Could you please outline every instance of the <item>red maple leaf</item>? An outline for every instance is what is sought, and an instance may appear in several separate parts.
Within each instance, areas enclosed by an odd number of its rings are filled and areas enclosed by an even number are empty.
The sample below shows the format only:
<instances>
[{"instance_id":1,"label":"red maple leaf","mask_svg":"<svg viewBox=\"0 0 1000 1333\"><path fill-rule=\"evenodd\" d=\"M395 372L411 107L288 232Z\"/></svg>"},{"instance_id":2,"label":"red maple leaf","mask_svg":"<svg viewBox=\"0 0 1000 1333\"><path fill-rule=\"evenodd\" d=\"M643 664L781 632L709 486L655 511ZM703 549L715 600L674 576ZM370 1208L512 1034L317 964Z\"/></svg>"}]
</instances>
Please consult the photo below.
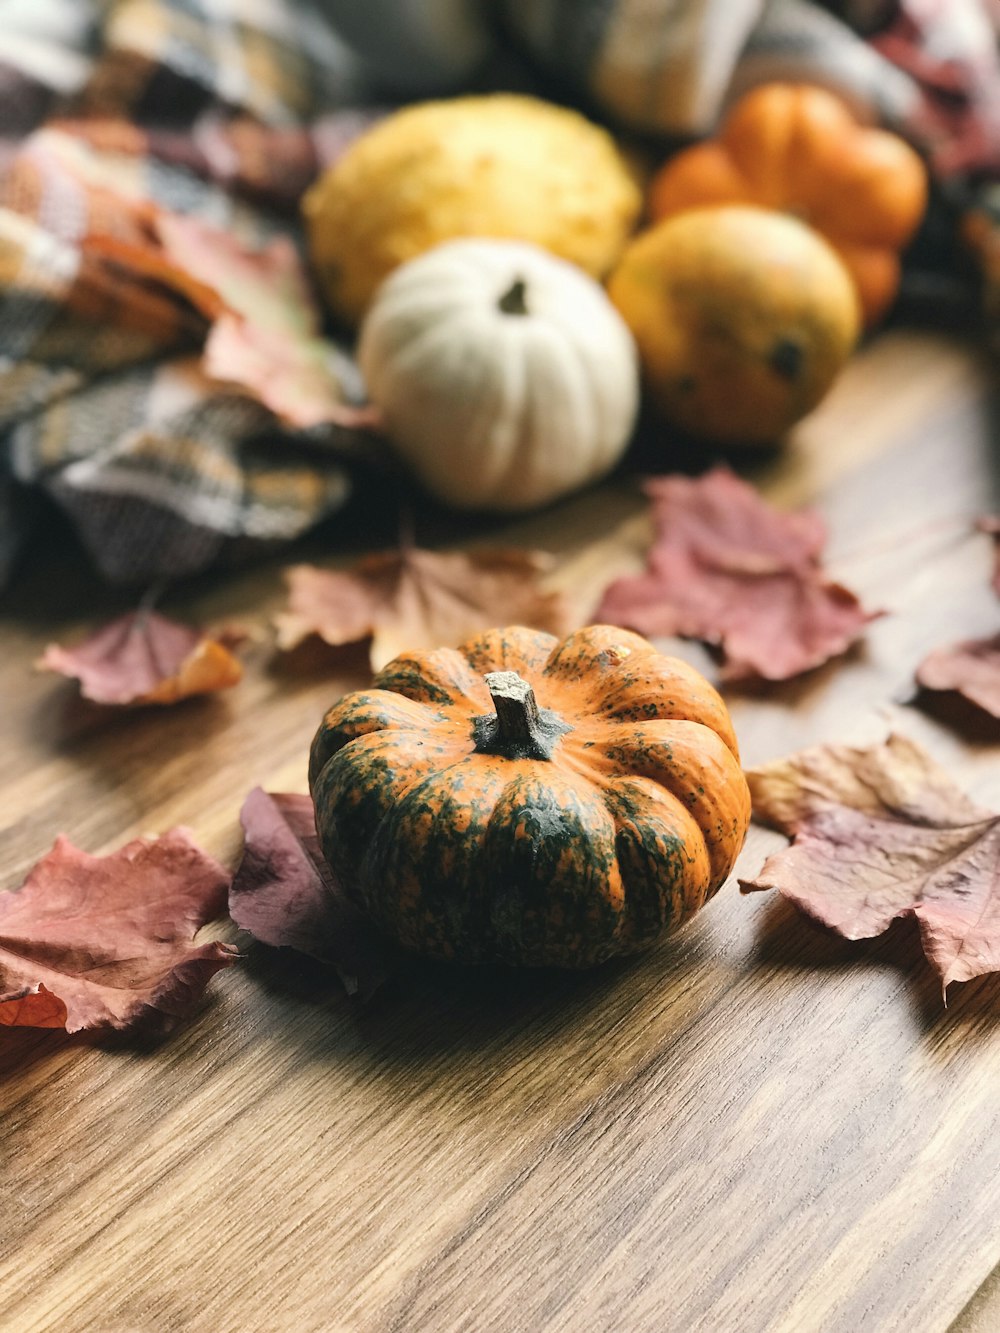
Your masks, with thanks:
<instances>
[{"instance_id":1,"label":"red maple leaf","mask_svg":"<svg viewBox=\"0 0 1000 1333\"><path fill-rule=\"evenodd\" d=\"M102 231L88 233L83 245L86 256L126 276L132 303L149 304L150 278L158 290L183 298L181 313L193 306L210 323L201 363L207 376L237 386L296 429L328 424L367 429L377 425L380 416L372 407L351 405L345 394L343 360L337 348L321 336L321 317L296 248L287 236L275 236L265 247L250 249L235 235L190 216L147 206L138 217L130 201L122 198L120 211L131 216L128 236ZM87 169L85 156L54 139L48 153L57 148L57 170L78 174Z\"/></svg>"},{"instance_id":2,"label":"red maple leaf","mask_svg":"<svg viewBox=\"0 0 1000 1333\"><path fill-rule=\"evenodd\" d=\"M113 705L142 704L169 704L193 695L217 691L237 684L243 674L241 664L221 641L207 637L201 631L173 621L153 611L142 608L111 621L72 649L50 643L37 664L40 668L78 679L84 696L98 703Z\"/></svg>"},{"instance_id":3,"label":"red maple leaf","mask_svg":"<svg viewBox=\"0 0 1000 1333\"><path fill-rule=\"evenodd\" d=\"M194 935L206 923L224 914L228 873L219 863L198 848L184 829L176 829L157 839L136 839L108 856L90 856L59 836L52 850L34 866L20 890L0 894L0 1026L64 1027L69 1032L96 1028L161 1030L197 1007L210 977L237 957L233 947L219 942L193 944Z\"/></svg>"},{"instance_id":4,"label":"red maple leaf","mask_svg":"<svg viewBox=\"0 0 1000 1333\"><path fill-rule=\"evenodd\" d=\"M674 476L649 480L644 488L651 499L656 534L644 574L619 579L606 590L594 619L631 628L649 636L682 635L720 646L725 654L724 677L729 680L756 676L780 681L819 665L850 647L877 613L865 612L853 592L826 577L819 560L827 536L821 517L811 509L788 514L775 510L750 486L722 467L697 478Z\"/></svg>"},{"instance_id":5,"label":"red maple leaf","mask_svg":"<svg viewBox=\"0 0 1000 1333\"><path fill-rule=\"evenodd\" d=\"M298 253L288 237L276 236L262 249L250 252L228 233L208 226L194 218L165 212L158 214L155 227L168 264L181 280L189 277L212 293L205 312L215 317L204 348L203 367L210 377L236 384L294 427L307 428L327 423L356 428L377 426L380 416L374 408L352 406L345 399L336 361L336 349L320 336L321 318Z\"/></svg>"},{"instance_id":6,"label":"red maple leaf","mask_svg":"<svg viewBox=\"0 0 1000 1333\"><path fill-rule=\"evenodd\" d=\"M561 634L568 629L569 614L563 594L545 588L543 578L552 560L544 553L513 548L435 553L406 544L401 550L370 554L345 571L325 570L309 565L293 566L285 573L290 586L289 607L276 618L279 648L291 649L313 633L334 647L371 639L370 657L373 670L377 670L402 651L456 645L473 634L499 624L520 624Z\"/></svg>"},{"instance_id":7,"label":"red maple leaf","mask_svg":"<svg viewBox=\"0 0 1000 1333\"><path fill-rule=\"evenodd\" d=\"M955 691L995 718L1000 718L1000 632L990 638L966 641L933 651L920 664L916 673L916 681L926 689L937 691Z\"/></svg>"},{"instance_id":8,"label":"red maple leaf","mask_svg":"<svg viewBox=\"0 0 1000 1333\"><path fill-rule=\"evenodd\" d=\"M316 831L313 804L310 796L285 793L268 793L257 787L246 798L240 815L245 834L244 854L230 887L229 908L233 921L263 943L297 950L334 966L348 994L369 998L394 968L396 951L347 897L323 858Z\"/></svg>"},{"instance_id":9,"label":"red maple leaf","mask_svg":"<svg viewBox=\"0 0 1000 1333\"><path fill-rule=\"evenodd\" d=\"M923 749L901 735L892 735L883 743L867 747L820 745L747 773L755 817L792 837L791 846L769 857L755 879L741 882L743 891L776 889L810 916L851 940L878 936L899 916L914 916L918 922L924 951L942 978L942 987L1000 969L1000 815L975 806Z\"/></svg>"}]
</instances>

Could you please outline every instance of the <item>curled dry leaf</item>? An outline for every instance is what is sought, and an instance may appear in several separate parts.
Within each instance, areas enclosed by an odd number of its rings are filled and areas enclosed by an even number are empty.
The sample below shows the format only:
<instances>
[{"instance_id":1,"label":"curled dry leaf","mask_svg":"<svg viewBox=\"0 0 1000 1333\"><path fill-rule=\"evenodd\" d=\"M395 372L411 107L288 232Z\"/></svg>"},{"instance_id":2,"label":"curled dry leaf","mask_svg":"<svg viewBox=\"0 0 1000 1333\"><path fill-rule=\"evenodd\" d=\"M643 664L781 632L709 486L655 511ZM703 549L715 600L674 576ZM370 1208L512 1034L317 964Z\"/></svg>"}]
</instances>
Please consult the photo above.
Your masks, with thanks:
<instances>
[{"instance_id":1,"label":"curled dry leaf","mask_svg":"<svg viewBox=\"0 0 1000 1333\"><path fill-rule=\"evenodd\" d=\"M896 733L874 747L817 746L747 773L756 817L791 836L793 845L769 857L755 879L741 882L743 891L776 889L812 917L850 940L879 936L897 917L912 916L918 920L924 952L942 978L943 987L1000 969L1000 815L976 807L920 746Z\"/></svg>"},{"instance_id":2,"label":"curled dry leaf","mask_svg":"<svg viewBox=\"0 0 1000 1333\"><path fill-rule=\"evenodd\" d=\"M99 704L116 705L143 704L171 704L190 696L218 691L238 684L243 669L224 642L207 637L199 631L143 608L110 622L73 649L50 643L37 664L40 668L80 680L81 694ZM224 637L233 643L238 636L230 630Z\"/></svg>"},{"instance_id":3,"label":"curled dry leaf","mask_svg":"<svg viewBox=\"0 0 1000 1333\"><path fill-rule=\"evenodd\" d=\"M988 638L966 641L935 650L922 661L916 672L917 683L926 689L937 691L954 691L993 717L1000 718L1000 633ZM976 528L994 538L996 553L992 584L995 592L1000 596L1000 516L984 516L977 521Z\"/></svg>"},{"instance_id":4,"label":"curled dry leaf","mask_svg":"<svg viewBox=\"0 0 1000 1333\"><path fill-rule=\"evenodd\" d=\"M753 488L722 467L697 478L674 476L650 480L644 487L652 502L655 535L644 574L619 579L606 590L594 619L629 627L648 636L678 635L700 639L722 648L725 656L723 676L730 680L757 676L772 680L784 680L819 665L850 647L877 613L864 610L853 592L826 577L819 560L827 537L821 517L811 510L783 514L764 502Z\"/></svg>"},{"instance_id":5,"label":"curled dry leaf","mask_svg":"<svg viewBox=\"0 0 1000 1333\"><path fill-rule=\"evenodd\" d=\"M916 681L924 688L936 691L955 691L995 718L1000 718L1000 632L990 638L963 642L934 651L921 662L916 673Z\"/></svg>"},{"instance_id":6,"label":"curled dry leaf","mask_svg":"<svg viewBox=\"0 0 1000 1333\"><path fill-rule=\"evenodd\" d=\"M314 634L335 647L371 639L370 660L375 671L403 651L456 645L482 630L501 624L520 624L562 635L569 629L569 611L562 594L545 588L542 581L552 562L544 553L513 549L441 553L410 547L367 557L347 571L332 571L301 564L286 571L290 591L288 609L276 618L279 647L287 651Z\"/></svg>"},{"instance_id":7,"label":"curled dry leaf","mask_svg":"<svg viewBox=\"0 0 1000 1333\"><path fill-rule=\"evenodd\" d=\"M185 830L178 828L157 839L136 839L106 857L87 855L62 836L31 872L19 891L0 894L0 1026L62 1027L70 1032L102 1028L133 1032L150 1029L159 1031L195 1010L212 975L235 960L235 949L220 942L193 944L194 935L204 924L224 914L228 874L222 866L196 846Z\"/></svg>"},{"instance_id":8,"label":"curled dry leaf","mask_svg":"<svg viewBox=\"0 0 1000 1333\"><path fill-rule=\"evenodd\" d=\"M0 1027L66 1028L68 1013L66 1003L40 983L36 986L27 986L19 990L0 995Z\"/></svg>"},{"instance_id":9,"label":"curled dry leaf","mask_svg":"<svg viewBox=\"0 0 1000 1333\"><path fill-rule=\"evenodd\" d=\"M290 947L334 966L348 994L369 999L394 968L395 951L348 898L323 858L316 832L312 799L307 795L268 793L256 787L246 798L240 816L245 836L244 853L229 890L229 910L233 921L263 943L277 947Z\"/></svg>"},{"instance_id":10,"label":"curled dry leaf","mask_svg":"<svg viewBox=\"0 0 1000 1333\"><path fill-rule=\"evenodd\" d=\"M345 400L332 345L320 337L320 317L296 249L287 237L277 237L257 253L246 250L229 234L188 217L163 212L156 218L156 228L167 262L180 275L179 280L193 280L211 294L203 312L214 320L204 348L204 368L212 378L238 384L289 424L301 429L329 423L351 427L374 427L379 414L370 407L354 407Z\"/></svg>"}]
</instances>

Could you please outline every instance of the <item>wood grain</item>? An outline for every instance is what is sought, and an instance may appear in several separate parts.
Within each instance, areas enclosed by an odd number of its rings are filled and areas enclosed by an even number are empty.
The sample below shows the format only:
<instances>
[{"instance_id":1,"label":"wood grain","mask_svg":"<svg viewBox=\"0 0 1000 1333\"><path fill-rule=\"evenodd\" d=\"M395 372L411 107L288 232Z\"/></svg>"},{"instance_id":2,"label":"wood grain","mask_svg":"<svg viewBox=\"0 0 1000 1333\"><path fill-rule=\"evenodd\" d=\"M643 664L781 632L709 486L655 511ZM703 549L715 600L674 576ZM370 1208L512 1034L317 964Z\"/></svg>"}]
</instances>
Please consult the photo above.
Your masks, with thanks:
<instances>
[{"instance_id":1,"label":"wood grain","mask_svg":"<svg viewBox=\"0 0 1000 1333\"><path fill-rule=\"evenodd\" d=\"M1000 1326L1000 1097L1000 980L955 986L946 1011L911 930L853 946L820 933L775 899L740 897L731 886L680 934L637 961L579 976L468 974L414 963L367 1008L352 1006L331 978L307 960L250 946L243 964L217 977L201 1016L155 1051L107 1050L45 1032L0 1034L0 1329L5 1333L363 1333L394 1330L625 1330L629 1333L854 1333L858 1330L977 1333ZM988 376L972 350L940 337L893 332L872 343L783 455L742 464L780 504L817 501L830 521L832 569L889 614L873 624L863 647L797 682L728 692L746 760L752 764L819 740L862 738L894 725L926 744L981 801L1000 801L997 729L950 701L915 707L912 670L931 646L996 630L998 607L988 583L992 551L970 521L1000 504L995 421ZM49 638L70 639L130 600L101 588L58 546L9 593L2 614L0 785L3 884L13 888L61 830L92 852L184 822L207 849L232 863L239 851L238 806L251 786L304 791L307 746L324 707L366 679L364 661L308 648L276 661L266 621L283 600L279 561L199 580L169 596L164 610L199 620L242 619L256 629L244 683L227 697L114 715L78 701L72 686L29 670ZM555 549L584 619L610 573L637 565L649 530L635 478L625 475L556 509L493 529L487 537ZM754 828L738 869L751 875L780 838ZM708 671L713 663L697 644L668 644Z\"/></svg>"}]
</instances>

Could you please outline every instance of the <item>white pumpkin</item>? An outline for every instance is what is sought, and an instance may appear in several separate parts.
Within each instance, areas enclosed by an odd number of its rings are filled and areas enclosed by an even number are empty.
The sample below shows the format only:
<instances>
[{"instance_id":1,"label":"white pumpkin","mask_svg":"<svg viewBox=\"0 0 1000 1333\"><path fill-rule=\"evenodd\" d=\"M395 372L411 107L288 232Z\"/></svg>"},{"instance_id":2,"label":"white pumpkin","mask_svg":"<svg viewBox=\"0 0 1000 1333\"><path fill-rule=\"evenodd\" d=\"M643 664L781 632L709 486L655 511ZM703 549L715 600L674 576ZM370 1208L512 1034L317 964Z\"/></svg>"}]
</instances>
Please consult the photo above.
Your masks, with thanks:
<instances>
[{"instance_id":1,"label":"white pumpkin","mask_svg":"<svg viewBox=\"0 0 1000 1333\"><path fill-rule=\"evenodd\" d=\"M547 503L608 473L624 452L635 421L639 400L638 359L631 334L599 285L574 266L528 243L489 239L461 239L445 243L396 269L380 286L361 329L358 357L372 402L382 412L386 433L431 494L453 506L470 509L527 510Z\"/></svg>"}]
</instances>

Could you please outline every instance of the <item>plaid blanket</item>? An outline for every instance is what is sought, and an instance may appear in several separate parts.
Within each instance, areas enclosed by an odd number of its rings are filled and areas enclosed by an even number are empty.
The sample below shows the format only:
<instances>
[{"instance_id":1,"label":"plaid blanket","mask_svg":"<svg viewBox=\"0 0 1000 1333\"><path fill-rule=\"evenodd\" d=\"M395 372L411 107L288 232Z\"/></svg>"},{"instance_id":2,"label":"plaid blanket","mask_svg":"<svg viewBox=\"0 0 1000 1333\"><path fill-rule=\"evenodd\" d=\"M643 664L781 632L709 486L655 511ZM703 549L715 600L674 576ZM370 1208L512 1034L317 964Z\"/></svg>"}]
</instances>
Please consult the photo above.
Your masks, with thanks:
<instances>
[{"instance_id":1,"label":"plaid blanket","mask_svg":"<svg viewBox=\"0 0 1000 1333\"><path fill-rule=\"evenodd\" d=\"M347 502L352 463L368 446L351 407L364 396L347 347L323 337L319 325L294 329L298 383L321 384L325 410L308 420L265 397L251 375L221 375L205 349L218 344L220 319L254 337L255 365L275 346L211 268L192 278L170 247L171 223L186 219L227 240L235 264L298 242L297 202L308 183L378 111L380 98L512 85L579 97L621 125L674 138L709 130L728 101L754 83L773 78L821 79L918 142L940 180L970 195L968 236L999 283L996 208L986 190L972 209L974 186L1000 178L1000 89L996 0L847 0L825 6L805 0L506 0L499 25L487 0L421 7L388 0L0 0L0 579L11 568L43 494L67 513L99 570L115 581L188 575L218 559L294 538ZM304 284L304 271L282 251L283 281Z\"/></svg>"}]
</instances>

